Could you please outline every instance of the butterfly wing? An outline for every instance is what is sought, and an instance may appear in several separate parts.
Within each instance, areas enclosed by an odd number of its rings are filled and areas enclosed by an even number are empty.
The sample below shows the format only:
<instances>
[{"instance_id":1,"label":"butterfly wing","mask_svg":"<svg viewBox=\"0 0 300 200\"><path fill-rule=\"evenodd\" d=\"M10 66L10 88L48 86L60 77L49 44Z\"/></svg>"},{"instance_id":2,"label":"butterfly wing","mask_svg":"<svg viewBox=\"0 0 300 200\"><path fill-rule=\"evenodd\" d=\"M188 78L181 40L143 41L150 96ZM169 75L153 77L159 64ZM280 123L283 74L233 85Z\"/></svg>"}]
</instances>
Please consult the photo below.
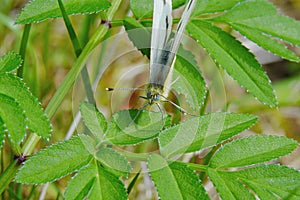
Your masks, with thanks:
<instances>
[{"instance_id":1,"label":"butterfly wing","mask_svg":"<svg viewBox=\"0 0 300 200\"><path fill-rule=\"evenodd\" d=\"M185 7L182 17L178 25L174 38L170 39L169 38L171 32L172 16L172 10L171 1L165 0L154 0L154 10L153 25L151 43L150 69L150 84L156 84L164 87L164 92L168 94L166 86L167 88L171 81L173 66L176 58L176 54L178 50L183 33L196 3L196 0L190 0Z\"/></svg>"},{"instance_id":2,"label":"butterfly wing","mask_svg":"<svg viewBox=\"0 0 300 200\"><path fill-rule=\"evenodd\" d=\"M195 6L196 2L196 0L190 0L185 7L185 9L183 13L180 21L178 24L177 29L175 34L174 39L172 42L171 48L168 50L176 54L178 50L182 37L184 31L189 20L191 14Z\"/></svg>"},{"instance_id":3,"label":"butterfly wing","mask_svg":"<svg viewBox=\"0 0 300 200\"><path fill-rule=\"evenodd\" d=\"M169 37L171 32L172 24L172 0L154 0L154 12L152 30L151 43L150 66L150 84L154 84L163 86L170 70L170 66L166 65L166 60L168 56L166 53L166 47L169 41Z\"/></svg>"},{"instance_id":4,"label":"butterfly wing","mask_svg":"<svg viewBox=\"0 0 300 200\"><path fill-rule=\"evenodd\" d=\"M171 66L170 67L170 70L168 75L164 83L164 89L163 89L165 98L167 96L169 92L172 79L172 75L177 52L182 38L183 33L189 20L191 14L193 10L196 3L196 0L190 0L186 5L180 21L178 24L175 34L175 35L169 42L169 43L166 48L166 52L168 52L168 60L169 58L167 65Z\"/></svg>"}]
</instances>

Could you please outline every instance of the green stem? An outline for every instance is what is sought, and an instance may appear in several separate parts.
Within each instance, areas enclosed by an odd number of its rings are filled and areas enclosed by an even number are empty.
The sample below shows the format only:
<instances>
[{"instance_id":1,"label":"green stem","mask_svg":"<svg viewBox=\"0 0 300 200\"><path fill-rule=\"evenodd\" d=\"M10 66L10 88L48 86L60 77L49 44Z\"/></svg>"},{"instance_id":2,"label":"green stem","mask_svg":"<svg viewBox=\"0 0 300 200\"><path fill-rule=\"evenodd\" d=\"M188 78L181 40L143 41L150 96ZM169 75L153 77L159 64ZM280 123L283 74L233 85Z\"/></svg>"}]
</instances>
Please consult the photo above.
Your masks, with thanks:
<instances>
[{"instance_id":1,"label":"green stem","mask_svg":"<svg viewBox=\"0 0 300 200\"><path fill-rule=\"evenodd\" d=\"M133 161L147 161L149 156L149 154L143 153L132 153L126 152L122 152L120 153L128 159L128 160Z\"/></svg>"},{"instance_id":2,"label":"green stem","mask_svg":"<svg viewBox=\"0 0 300 200\"><path fill-rule=\"evenodd\" d=\"M205 103L201 106L200 111L200 115L204 115L205 114L207 105L209 98L210 93L208 89L206 95L204 102Z\"/></svg>"},{"instance_id":3,"label":"green stem","mask_svg":"<svg viewBox=\"0 0 300 200\"><path fill-rule=\"evenodd\" d=\"M26 155L30 155L33 151L35 147L39 141L40 137L35 134L30 134L28 138L24 144L23 148L22 149L23 154Z\"/></svg>"},{"instance_id":4,"label":"green stem","mask_svg":"<svg viewBox=\"0 0 300 200\"><path fill-rule=\"evenodd\" d=\"M58 89L49 103L46 109L46 112L49 118L52 118L54 114L60 105L63 99L69 90L72 86L83 67L90 54L91 54L93 50L102 40L110 28L105 24L101 24L89 41L76 61L74 65L65 78L61 85ZM113 15L116 11L120 4L122 0L116 0L112 2L112 5L108 11L110 17L109 20L111 20Z\"/></svg>"},{"instance_id":5,"label":"green stem","mask_svg":"<svg viewBox=\"0 0 300 200\"><path fill-rule=\"evenodd\" d=\"M59 88L55 93L53 97L47 106L45 111L49 118L52 118L60 105L63 99L69 90L72 86L83 67L90 54L91 54L94 48L101 42L108 31L109 27L105 24L101 24L89 41L76 61L74 65L70 71L66 76L64 80ZM14 177L20 165L17 165L17 161L13 161L8 167L0 176L0 195L11 181ZM40 137L35 134L31 134L33 135L25 143L22 149L25 155L31 154L32 151L36 145L40 138ZM108 20L111 21L119 6L122 0L114 0L111 6L108 11Z\"/></svg>"},{"instance_id":6,"label":"green stem","mask_svg":"<svg viewBox=\"0 0 300 200\"><path fill-rule=\"evenodd\" d=\"M10 184L11 181L14 177L19 167L19 165L17 165L17 160L14 160L6 169L1 175L0 180L0 191L1 195L2 193L6 187Z\"/></svg>"},{"instance_id":7,"label":"green stem","mask_svg":"<svg viewBox=\"0 0 300 200\"><path fill-rule=\"evenodd\" d=\"M21 56L23 60L23 61L20 67L19 67L17 71L17 75L18 77L22 77L23 75L23 71L25 59L26 49L28 41L30 31L31 27L31 24L26 24L24 28L24 30L23 34L20 48L19 53Z\"/></svg>"},{"instance_id":8,"label":"green stem","mask_svg":"<svg viewBox=\"0 0 300 200\"><path fill-rule=\"evenodd\" d=\"M59 5L62 15L72 43L76 56L79 57L82 51L82 49L77 36L73 27L70 20L69 19L62 2L61 0L58 0ZM94 105L96 105L95 98L94 100L93 92L90 81L86 66L85 64L81 71L81 74L85 90L88 100L88 101Z\"/></svg>"},{"instance_id":9,"label":"green stem","mask_svg":"<svg viewBox=\"0 0 300 200\"><path fill-rule=\"evenodd\" d=\"M193 169L200 171L205 171L209 168L208 167L207 165L202 165L193 163L189 163L181 162Z\"/></svg>"}]
</instances>

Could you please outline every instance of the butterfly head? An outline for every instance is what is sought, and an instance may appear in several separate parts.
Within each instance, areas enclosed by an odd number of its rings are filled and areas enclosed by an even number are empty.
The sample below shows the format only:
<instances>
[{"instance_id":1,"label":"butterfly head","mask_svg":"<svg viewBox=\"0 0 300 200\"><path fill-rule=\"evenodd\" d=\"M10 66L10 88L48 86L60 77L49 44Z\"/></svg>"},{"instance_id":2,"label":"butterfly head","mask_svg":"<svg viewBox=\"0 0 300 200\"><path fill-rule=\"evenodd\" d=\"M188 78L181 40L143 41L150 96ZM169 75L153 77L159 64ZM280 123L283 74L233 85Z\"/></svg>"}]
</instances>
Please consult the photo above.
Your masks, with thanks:
<instances>
[{"instance_id":1,"label":"butterfly head","mask_svg":"<svg viewBox=\"0 0 300 200\"><path fill-rule=\"evenodd\" d=\"M161 94L163 94L163 86L162 86L158 84L156 84L150 83L148 86L147 91L146 89L147 94L146 92L147 98L148 100L150 105L155 104L153 103L157 103L161 101Z\"/></svg>"}]
</instances>

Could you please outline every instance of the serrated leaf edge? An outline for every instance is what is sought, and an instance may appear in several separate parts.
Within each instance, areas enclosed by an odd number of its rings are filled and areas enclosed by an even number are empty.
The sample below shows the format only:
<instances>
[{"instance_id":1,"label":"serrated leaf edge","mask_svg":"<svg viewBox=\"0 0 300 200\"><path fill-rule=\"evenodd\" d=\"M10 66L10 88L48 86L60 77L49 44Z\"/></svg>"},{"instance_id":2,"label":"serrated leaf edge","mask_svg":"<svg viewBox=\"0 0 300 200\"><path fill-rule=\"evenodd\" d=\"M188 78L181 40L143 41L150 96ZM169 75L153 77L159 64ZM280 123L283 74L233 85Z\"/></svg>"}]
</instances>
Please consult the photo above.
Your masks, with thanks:
<instances>
[{"instance_id":1,"label":"serrated leaf edge","mask_svg":"<svg viewBox=\"0 0 300 200\"><path fill-rule=\"evenodd\" d=\"M269 135L257 135L253 136L249 136L237 139L225 144L226 145L222 145L214 154L218 153L220 151L228 146L230 146L232 144L240 142L241 140L245 140L249 138L263 137L276 138L286 138L288 137L283 136ZM249 165L244 166L230 167L224 167L227 168L237 168L251 166L258 166L256 165L260 164L274 160L278 159L285 156L290 155L295 149L298 145L297 146L298 142L297 141L291 138L288 138L289 139L294 142L295 142L295 147L292 151L287 154L280 156L279 157L264 161L265 162L256 163ZM222 167L216 167L218 168L209 167L212 169L216 169L216 170L224 168Z\"/></svg>"},{"instance_id":2,"label":"serrated leaf edge","mask_svg":"<svg viewBox=\"0 0 300 200\"><path fill-rule=\"evenodd\" d=\"M18 169L18 172L14 179L15 182L25 184L34 184L38 185L43 184L50 183L60 179L74 172L79 170L84 167L85 167L90 164L88 163L85 165L81 166L78 168L74 169L74 170L67 173L48 182L40 182L37 184L38 183L26 182L20 182L17 180L18 174L23 168L26 162L28 163L29 162L30 164L30 159L26 160L28 161L23 162L21 168ZM47 149L53 146L60 145L71 139L65 139L63 140L58 142L54 144L50 145L43 149L42 149L35 154L30 157L32 158L37 156L37 154L43 151L47 151ZM71 138L74 138L72 139L78 138L82 139L79 137L83 136L81 133L81 135L77 135Z\"/></svg>"},{"instance_id":3,"label":"serrated leaf edge","mask_svg":"<svg viewBox=\"0 0 300 200\"><path fill-rule=\"evenodd\" d=\"M212 59L216 65L216 66L220 67L233 79L243 88L249 93L243 84L240 84L238 80L230 75L230 72L229 74L224 66L217 61L217 60L211 53L208 49L202 46L199 42L199 40L194 37L192 33L189 32L190 36L194 38L199 45L205 50ZM269 105L267 102L259 100L256 95L255 95L251 93L250 94L255 97L255 99L264 104L272 108L277 108L278 106L277 96L275 91L273 87L272 88L275 100L275 102L276 102L274 106L273 105ZM231 35L227 33L230 36L238 42L241 46L245 48L245 49L253 58L253 59L257 61L257 62L260 66L262 68L261 64L258 62L253 54L253 53L250 52L249 49L242 45L241 42ZM268 81L272 87L271 81L265 70L263 70L263 72L268 79ZM211 24L213 26L220 29L221 30L220 28ZM231 58L233 58L232 55ZM238 65L240 65L239 63ZM243 69L242 67L241 69Z\"/></svg>"},{"instance_id":4,"label":"serrated leaf edge","mask_svg":"<svg viewBox=\"0 0 300 200\"><path fill-rule=\"evenodd\" d=\"M49 132L48 131L49 135L48 137L50 137L51 132L52 134L53 129L52 125L41 104L37 98L31 93L30 88L25 84L27 83L23 82L23 79L18 77L11 73L7 73L0 75L0 78L5 75L12 79L16 79L13 81L17 81L20 86L23 90L27 92L31 98L35 101L36 105L39 105L40 112L41 110L43 114L42 116L44 121L48 124L49 124L48 128ZM36 134L38 135L40 134L36 132L28 127L28 123L26 123L26 129L31 131ZM10 96L11 98L15 99L18 103L18 105L21 100L22 102L22 99L20 99L14 98ZM21 107L24 111L25 117L26 115L26 122L28 122L28 118L26 114L26 111ZM46 139L45 137L44 139Z\"/></svg>"},{"instance_id":5,"label":"serrated leaf edge","mask_svg":"<svg viewBox=\"0 0 300 200\"><path fill-rule=\"evenodd\" d=\"M17 55L20 60L19 65L14 68L16 69L12 69L14 70L4 72L5 73L11 73L12 71L18 69L22 64L24 62L21 56L17 53L13 51L11 51L7 53L0 57L0 61L4 59L2 58L5 58L5 56L13 55ZM0 73L1 75L1 70Z\"/></svg>"}]
</instances>

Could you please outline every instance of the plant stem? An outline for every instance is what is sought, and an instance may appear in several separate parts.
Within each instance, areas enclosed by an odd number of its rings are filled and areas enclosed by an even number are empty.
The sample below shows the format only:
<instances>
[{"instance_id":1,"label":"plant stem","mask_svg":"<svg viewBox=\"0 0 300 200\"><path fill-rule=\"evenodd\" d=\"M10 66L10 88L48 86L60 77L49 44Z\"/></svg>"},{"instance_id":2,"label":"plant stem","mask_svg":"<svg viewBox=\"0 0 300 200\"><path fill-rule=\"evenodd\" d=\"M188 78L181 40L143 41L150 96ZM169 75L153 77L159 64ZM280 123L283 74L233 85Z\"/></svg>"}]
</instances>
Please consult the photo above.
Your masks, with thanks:
<instances>
[{"instance_id":1,"label":"plant stem","mask_svg":"<svg viewBox=\"0 0 300 200\"><path fill-rule=\"evenodd\" d=\"M19 53L21 56L23 60L22 64L21 65L18 69L17 72L17 76L21 78L23 75L23 71L25 59L26 49L28 41L30 31L31 27L31 24L26 24L24 28L24 30L21 42Z\"/></svg>"},{"instance_id":2,"label":"plant stem","mask_svg":"<svg viewBox=\"0 0 300 200\"><path fill-rule=\"evenodd\" d=\"M197 164L193 163L189 163L181 162L193 169L200 171L206 171L208 168L208 166L204 165Z\"/></svg>"},{"instance_id":3,"label":"plant stem","mask_svg":"<svg viewBox=\"0 0 300 200\"><path fill-rule=\"evenodd\" d=\"M14 160L6 169L1 175L0 180L0 191L1 195L2 193L6 187L10 184L11 181L14 177L19 167L19 165L17 165L17 160Z\"/></svg>"},{"instance_id":4,"label":"plant stem","mask_svg":"<svg viewBox=\"0 0 300 200\"><path fill-rule=\"evenodd\" d=\"M128 160L133 161L146 161L148 160L149 154L145 153L133 153L125 152L121 152L122 155L125 156Z\"/></svg>"},{"instance_id":5,"label":"plant stem","mask_svg":"<svg viewBox=\"0 0 300 200\"><path fill-rule=\"evenodd\" d=\"M83 67L90 54L91 54L94 48L101 42L108 31L109 27L105 24L101 24L91 38L76 61L74 65L65 78L63 82L59 88L55 93L53 97L47 106L45 111L49 118L52 118L60 105L63 99L73 84ZM16 160L11 163L5 171L0 176L0 195L11 181L14 177L19 167ZM40 137L35 134L31 134L29 138L25 143L22 149L25 155L31 154L31 153L38 142ZM111 21L117 10L122 1L123 0L114 0L111 7L109 8L107 16L109 21Z\"/></svg>"},{"instance_id":6,"label":"plant stem","mask_svg":"<svg viewBox=\"0 0 300 200\"><path fill-rule=\"evenodd\" d=\"M75 51L76 57L79 57L82 51L82 49L77 36L73 27L70 20L69 19L62 2L61 0L58 0L59 5L62 15L72 43L74 51ZM93 92L90 81L88 72L85 64L81 71L81 74L85 90L88 100L88 101L94 105L96 105L95 98L94 100Z\"/></svg>"}]
</instances>

